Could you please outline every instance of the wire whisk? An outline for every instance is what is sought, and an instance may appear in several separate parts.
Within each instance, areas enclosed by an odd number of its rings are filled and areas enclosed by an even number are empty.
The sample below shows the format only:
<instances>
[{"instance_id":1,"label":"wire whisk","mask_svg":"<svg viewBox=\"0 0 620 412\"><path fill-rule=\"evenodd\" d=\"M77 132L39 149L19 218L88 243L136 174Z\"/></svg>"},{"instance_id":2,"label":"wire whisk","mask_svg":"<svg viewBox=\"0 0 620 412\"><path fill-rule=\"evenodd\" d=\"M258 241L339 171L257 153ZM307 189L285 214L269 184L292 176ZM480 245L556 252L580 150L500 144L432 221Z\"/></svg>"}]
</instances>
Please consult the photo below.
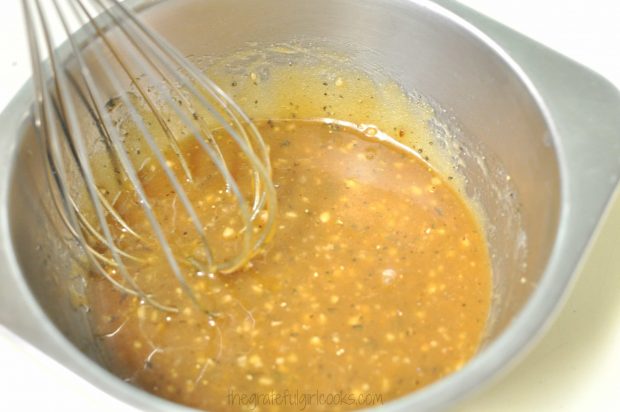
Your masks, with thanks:
<instances>
[{"instance_id":1,"label":"wire whisk","mask_svg":"<svg viewBox=\"0 0 620 412\"><path fill-rule=\"evenodd\" d=\"M188 264L199 274L231 273L245 266L273 235L277 204L275 188L272 182L268 147L253 122L229 96L167 41L140 21L136 14L124 4L115 0L22 0L31 56L36 99L33 109L38 141L43 149L52 198L69 233L83 251L95 273L105 277L117 287L163 310L178 311L176 306L159 302L157 297L142 288L131 270L145 258L123 247L122 238L129 237L164 257L170 272L178 281L183 291L197 306L204 307L188 278ZM222 255L214 252L215 237L209 232L210 226L186 192L197 180L188 161L187 140L206 155L223 181L222 192L234 200L234 210L241 222L234 254ZM145 185L143 170L146 166L160 169L193 230L202 252L189 257L173 246L172 234L161 220ZM138 206L145 224L138 227L128 222L118 205L120 193ZM242 174L231 168L230 149L222 150L222 143L235 146L233 152L240 153L246 170ZM110 173L101 173L100 162L110 167ZM135 131L132 137L127 132L128 127Z\"/></svg>"}]
</instances>

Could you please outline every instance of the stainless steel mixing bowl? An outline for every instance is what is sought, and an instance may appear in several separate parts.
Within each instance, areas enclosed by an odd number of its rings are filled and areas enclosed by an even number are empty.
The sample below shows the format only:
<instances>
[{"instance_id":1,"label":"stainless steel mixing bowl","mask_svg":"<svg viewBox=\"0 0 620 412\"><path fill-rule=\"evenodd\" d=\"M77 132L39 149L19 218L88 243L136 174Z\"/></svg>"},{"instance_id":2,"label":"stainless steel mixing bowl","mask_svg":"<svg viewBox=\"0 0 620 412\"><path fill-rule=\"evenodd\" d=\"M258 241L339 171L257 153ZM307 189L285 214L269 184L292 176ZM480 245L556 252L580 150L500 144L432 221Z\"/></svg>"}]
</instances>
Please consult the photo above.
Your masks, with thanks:
<instances>
[{"instance_id":1,"label":"stainless steel mixing bowl","mask_svg":"<svg viewBox=\"0 0 620 412\"><path fill-rule=\"evenodd\" d=\"M259 1L225 0L197 1L152 1L142 6L141 15L187 54L200 55L225 54L250 42L281 43L293 40L327 42L346 54L360 67L378 67L408 89L420 93L438 106L438 118L452 127L453 142L465 148L460 169L467 178L467 192L478 200L488 218L487 233L492 256L495 286L492 313L483 348L462 370L426 388L385 405L385 410L430 410L446 407L493 377L529 345L547 323L561 299L620 176L620 97L616 89L600 77L535 43L451 1L397 0L263 0ZM0 322L96 386L131 405L150 411L187 409L151 395L120 380L105 369L105 359L89 327L87 314L76 299L82 286L78 273L80 268L50 204L38 146L35 141L31 113L33 90L28 82L0 117L0 162Z\"/></svg>"}]
</instances>

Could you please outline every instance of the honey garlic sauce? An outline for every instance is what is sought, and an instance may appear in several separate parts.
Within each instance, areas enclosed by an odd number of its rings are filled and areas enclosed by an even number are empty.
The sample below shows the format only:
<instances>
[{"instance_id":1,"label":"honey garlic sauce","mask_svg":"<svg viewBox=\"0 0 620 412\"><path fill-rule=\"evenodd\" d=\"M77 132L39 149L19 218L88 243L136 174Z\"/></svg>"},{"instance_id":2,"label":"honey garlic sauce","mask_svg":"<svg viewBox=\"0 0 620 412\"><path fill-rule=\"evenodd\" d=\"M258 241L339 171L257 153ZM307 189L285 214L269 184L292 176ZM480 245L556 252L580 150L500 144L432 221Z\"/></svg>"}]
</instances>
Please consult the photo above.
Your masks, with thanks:
<instances>
[{"instance_id":1,"label":"honey garlic sauce","mask_svg":"<svg viewBox=\"0 0 620 412\"><path fill-rule=\"evenodd\" d=\"M479 224L461 195L423 160L355 129L316 121L286 120L257 123L271 151L273 178L278 194L277 232L268 247L243 270L227 275L204 276L193 274L192 284L202 302L211 307L211 315L200 312L181 292L163 259L153 258L133 269L143 290L155 290L159 299L182 308L179 313L165 313L117 291L105 280L93 277L88 285L94 325L103 346L110 355L110 369L131 382L165 398L199 408L219 411L249 408L234 401L230 394L309 393L380 394L382 403L404 395L459 369L477 350L489 311L491 274L486 244ZM172 223L164 228L182 238L183 230L161 182L166 180L160 170L149 170L141 175L161 219ZM193 151L188 158L192 169L209 176L209 160L199 151ZM213 226L218 236L232 235L236 222L221 217ZM336 405L312 404L308 410L353 409L370 405L343 402ZM296 410L300 407L285 403L251 405L254 410ZM209 196L209 191L200 186L187 193L194 203ZM129 202L123 213L129 225L140 226L134 220ZM122 240L131 251L131 238ZM189 264L183 270L196 272Z\"/></svg>"}]
</instances>

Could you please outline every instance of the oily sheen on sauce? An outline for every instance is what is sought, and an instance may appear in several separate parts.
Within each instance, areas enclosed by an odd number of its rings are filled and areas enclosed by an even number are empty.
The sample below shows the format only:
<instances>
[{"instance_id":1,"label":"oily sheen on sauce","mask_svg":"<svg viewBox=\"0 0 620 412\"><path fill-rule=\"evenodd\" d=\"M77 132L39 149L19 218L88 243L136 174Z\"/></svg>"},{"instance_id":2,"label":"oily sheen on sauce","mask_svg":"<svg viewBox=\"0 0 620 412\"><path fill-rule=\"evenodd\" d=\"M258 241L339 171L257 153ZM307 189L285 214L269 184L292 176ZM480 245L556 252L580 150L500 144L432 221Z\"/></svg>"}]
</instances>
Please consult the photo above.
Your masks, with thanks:
<instances>
[{"instance_id":1,"label":"oily sheen on sauce","mask_svg":"<svg viewBox=\"0 0 620 412\"><path fill-rule=\"evenodd\" d=\"M143 259L141 263L127 263L139 284L161 302L180 308L178 313L166 313L117 291L106 281L94 276L89 280L88 295L95 330L108 357L111 370L130 382L160 396L183 404L215 411L242 410L245 406L230 400L230 393L315 393L380 394L383 402L403 396L459 369L476 352L490 307L491 274L487 249L481 227L466 202L445 176L439 175L425 160L356 129L323 121L286 120L257 122L259 129L269 146L279 204L275 237L244 269L228 275L203 273L186 259L183 269L205 310L201 312L182 292L152 238L140 243L116 230L122 248ZM222 181L205 154L189 142L183 147L196 182L185 190L207 224L216 255L224 257L236 250L241 222L235 217L233 200L222 189ZM179 208L161 169L146 166L139 175L177 255L197 258L196 239L186 214ZM132 198L121 194L115 206L133 228L146 227ZM217 136L233 173L244 178L243 160L223 136ZM361 405L342 403L338 405L312 405L311 410L355 409ZM258 405L257 410L291 410L292 405Z\"/></svg>"}]
</instances>

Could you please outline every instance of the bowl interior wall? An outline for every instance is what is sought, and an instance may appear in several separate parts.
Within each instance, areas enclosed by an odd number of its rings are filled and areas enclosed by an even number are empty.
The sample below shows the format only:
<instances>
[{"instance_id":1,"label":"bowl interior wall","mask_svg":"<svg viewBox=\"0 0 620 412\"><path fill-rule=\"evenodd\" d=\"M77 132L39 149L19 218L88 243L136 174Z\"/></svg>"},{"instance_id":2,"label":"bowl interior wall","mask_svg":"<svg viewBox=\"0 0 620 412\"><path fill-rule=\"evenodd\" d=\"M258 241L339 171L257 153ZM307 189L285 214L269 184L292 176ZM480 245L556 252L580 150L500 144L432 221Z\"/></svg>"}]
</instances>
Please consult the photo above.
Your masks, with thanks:
<instances>
[{"instance_id":1,"label":"bowl interior wall","mask_svg":"<svg viewBox=\"0 0 620 412\"><path fill-rule=\"evenodd\" d=\"M467 193L479 203L487 219L486 227L494 274L494 300L486 340L490 342L500 335L523 306L539 281L554 242L559 218L560 180L555 149L550 142L549 131L539 108L524 84L499 55L467 30L455 24L432 8L412 1L328 0L305 1L273 0L250 2L239 0L187 1L164 2L145 11L142 17L188 55L221 55L246 47L251 43L283 43L295 40L329 44L350 56L357 65L370 71L381 71L391 76L405 88L420 94L436 105L438 122L450 126L446 144L462 146L459 169L467 177ZM89 327L86 314L75 301L82 283L73 275L79 266L71 251L72 239L55 215L46 183L42 157L31 123L25 123L21 133L21 148L14 172L10 214L14 246L23 271L32 290L52 321L81 349L99 362L106 362Z\"/></svg>"}]
</instances>

